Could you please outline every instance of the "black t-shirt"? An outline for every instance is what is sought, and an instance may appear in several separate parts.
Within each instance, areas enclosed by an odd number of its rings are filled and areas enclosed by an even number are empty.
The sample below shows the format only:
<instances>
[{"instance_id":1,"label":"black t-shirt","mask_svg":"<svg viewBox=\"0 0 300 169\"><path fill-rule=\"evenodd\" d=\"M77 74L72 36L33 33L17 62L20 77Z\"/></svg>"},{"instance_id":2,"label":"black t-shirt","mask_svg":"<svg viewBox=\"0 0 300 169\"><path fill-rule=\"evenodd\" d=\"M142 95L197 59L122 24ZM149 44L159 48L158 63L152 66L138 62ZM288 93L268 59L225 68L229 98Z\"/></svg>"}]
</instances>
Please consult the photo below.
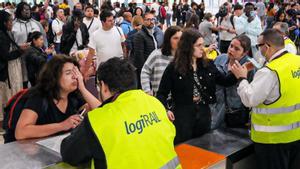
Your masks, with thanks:
<instances>
[{"instance_id":1,"label":"black t-shirt","mask_svg":"<svg viewBox=\"0 0 300 169\"><path fill-rule=\"evenodd\" d=\"M65 120L72 115L73 115L77 113L79 108L85 104L84 100L79 96L75 94L70 94L68 97L68 103L67 108L65 113L60 111L56 105L55 104L53 100L49 100L45 97L38 95L30 96L27 100L25 104L24 108L29 109L37 113L38 117L36 124L39 125L55 123L57 123L61 122Z\"/></svg>"}]
</instances>

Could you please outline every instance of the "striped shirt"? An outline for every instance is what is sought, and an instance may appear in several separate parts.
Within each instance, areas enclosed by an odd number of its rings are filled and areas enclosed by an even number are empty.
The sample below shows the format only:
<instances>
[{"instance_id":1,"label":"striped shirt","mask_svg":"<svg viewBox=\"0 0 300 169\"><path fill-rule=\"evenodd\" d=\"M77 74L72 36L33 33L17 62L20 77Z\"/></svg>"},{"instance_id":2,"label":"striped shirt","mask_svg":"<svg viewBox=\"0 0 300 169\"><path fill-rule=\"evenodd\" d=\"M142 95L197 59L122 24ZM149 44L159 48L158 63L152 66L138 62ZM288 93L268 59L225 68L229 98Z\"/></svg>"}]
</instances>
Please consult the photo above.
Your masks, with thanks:
<instances>
[{"instance_id":1,"label":"striped shirt","mask_svg":"<svg viewBox=\"0 0 300 169\"><path fill-rule=\"evenodd\" d=\"M162 49L157 49L152 52L146 61L142 69L141 74L141 81L142 89L146 92L153 92L154 96L157 93L161 79L166 68L170 62L173 58L173 56L168 56L162 55L161 50Z\"/></svg>"}]
</instances>

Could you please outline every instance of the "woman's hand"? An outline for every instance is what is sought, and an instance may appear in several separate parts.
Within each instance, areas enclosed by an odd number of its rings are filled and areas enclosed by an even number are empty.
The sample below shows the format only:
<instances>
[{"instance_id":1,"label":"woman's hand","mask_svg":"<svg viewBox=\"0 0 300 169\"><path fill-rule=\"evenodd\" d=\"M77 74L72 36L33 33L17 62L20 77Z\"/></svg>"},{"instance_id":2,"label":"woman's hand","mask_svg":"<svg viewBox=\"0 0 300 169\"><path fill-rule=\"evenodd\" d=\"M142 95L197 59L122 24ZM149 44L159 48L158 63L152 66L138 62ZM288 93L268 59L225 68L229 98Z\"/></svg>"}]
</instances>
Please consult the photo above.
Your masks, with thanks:
<instances>
[{"instance_id":1,"label":"woman's hand","mask_svg":"<svg viewBox=\"0 0 300 169\"><path fill-rule=\"evenodd\" d=\"M79 115L75 114L77 115L73 115L71 116L67 119L60 123L63 129L63 131L65 131L75 128L80 124L82 120Z\"/></svg>"},{"instance_id":2,"label":"woman's hand","mask_svg":"<svg viewBox=\"0 0 300 169\"><path fill-rule=\"evenodd\" d=\"M46 54L48 55L53 53L54 51L54 47L51 46L45 50Z\"/></svg>"},{"instance_id":3,"label":"woman's hand","mask_svg":"<svg viewBox=\"0 0 300 169\"><path fill-rule=\"evenodd\" d=\"M75 78L76 78L78 85L78 89L80 90L85 89L84 80L82 75L77 66L74 66L73 73Z\"/></svg>"}]
</instances>

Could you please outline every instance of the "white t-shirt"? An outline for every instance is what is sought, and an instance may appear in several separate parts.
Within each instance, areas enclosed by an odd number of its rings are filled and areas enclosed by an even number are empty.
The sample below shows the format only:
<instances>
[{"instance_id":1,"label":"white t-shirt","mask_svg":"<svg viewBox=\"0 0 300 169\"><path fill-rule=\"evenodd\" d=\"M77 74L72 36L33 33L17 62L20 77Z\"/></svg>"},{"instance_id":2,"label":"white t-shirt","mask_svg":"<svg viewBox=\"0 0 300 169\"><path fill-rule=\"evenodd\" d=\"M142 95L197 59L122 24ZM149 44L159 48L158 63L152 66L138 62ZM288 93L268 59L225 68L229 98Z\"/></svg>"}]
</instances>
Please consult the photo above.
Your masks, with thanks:
<instances>
[{"instance_id":1,"label":"white t-shirt","mask_svg":"<svg viewBox=\"0 0 300 169\"><path fill-rule=\"evenodd\" d=\"M88 29L89 27L88 31L90 36L92 36L93 33L97 30L102 27L102 25L100 19L96 18L93 18L93 22L91 25L92 19L91 20L87 20L86 16L84 19L83 17L83 22L87 27Z\"/></svg>"},{"instance_id":2,"label":"white t-shirt","mask_svg":"<svg viewBox=\"0 0 300 169\"><path fill-rule=\"evenodd\" d=\"M76 33L76 36L77 44L76 41L74 43L70 51L70 55L71 55L76 52L78 51L78 47L82 45L82 34L80 28L79 28Z\"/></svg>"},{"instance_id":3,"label":"white t-shirt","mask_svg":"<svg viewBox=\"0 0 300 169\"><path fill-rule=\"evenodd\" d=\"M62 34L60 35L56 35L58 32L62 31L64 23L64 22L60 20L57 18L53 20L52 23L52 30L53 32L56 36L54 38L54 42L57 43L61 43L61 40Z\"/></svg>"},{"instance_id":4,"label":"white t-shirt","mask_svg":"<svg viewBox=\"0 0 300 169\"><path fill-rule=\"evenodd\" d=\"M106 31L101 28L94 32L90 37L88 46L96 51L97 59L97 69L99 65L99 64L106 61L111 58L116 57L123 57L123 52L122 48L121 43L125 41L124 35L122 30L121 28L113 27L113 28L107 31Z\"/></svg>"}]
</instances>

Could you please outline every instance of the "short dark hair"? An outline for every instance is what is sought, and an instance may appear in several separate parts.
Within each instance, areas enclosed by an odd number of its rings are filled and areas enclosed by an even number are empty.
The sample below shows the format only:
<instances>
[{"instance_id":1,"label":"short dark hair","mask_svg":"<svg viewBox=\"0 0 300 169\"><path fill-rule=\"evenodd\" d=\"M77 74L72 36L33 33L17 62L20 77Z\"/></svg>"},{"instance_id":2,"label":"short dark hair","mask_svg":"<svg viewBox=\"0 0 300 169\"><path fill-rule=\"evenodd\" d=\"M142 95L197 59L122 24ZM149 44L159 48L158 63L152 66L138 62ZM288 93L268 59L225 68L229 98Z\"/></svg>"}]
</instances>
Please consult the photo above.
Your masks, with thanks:
<instances>
[{"instance_id":1,"label":"short dark hair","mask_svg":"<svg viewBox=\"0 0 300 169\"><path fill-rule=\"evenodd\" d=\"M240 4L238 3L234 5L234 11L237 10L242 10L243 8L244 7Z\"/></svg>"},{"instance_id":2,"label":"short dark hair","mask_svg":"<svg viewBox=\"0 0 300 169\"><path fill-rule=\"evenodd\" d=\"M123 92L134 89L137 89L137 77L135 72L135 68L127 60L116 57L114 57L103 63L98 67L97 74L97 78L98 82L103 81L108 87L111 92Z\"/></svg>"},{"instance_id":3,"label":"short dark hair","mask_svg":"<svg viewBox=\"0 0 300 169\"><path fill-rule=\"evenodd\" d=\"M212 14L208 12L207 14L206 12L203 18L203 19L208 20L211 18L212 18L213 15Z\"/></svg>"},{"instance_id":4,"label":"short dark hair","mask_svg":"<svg viewBox=\"0 0 300 169\"><path fill-rule=\"evenodd\" d=\"M156 15L151 12L147 12L143 15L143 19L146 19L144 18L148 15L154 15L154 16Z\"/></svg>"},{"instance_id":5,"label":"short dark hair","mask_svg":"<svg viewBox=\"0 0 300 169\"><path fill-rule=\"evenodd\" d=\"M112 12L109 10L106 9L104 10L100 13L100 19L102 22L106 22L106 18L109 17L114 16Z\"/></svg>"},{"instance_id":6,"label":"short dark hair","mask_svg":"<svg viewBox=\"0 0 300 169\"><path fill-rule=\"evenodd\" d=\"M89 8L93 9L94 12L94 9L92 5L87 5L85 8L85 12L87 9L91 9Z\"/></svg>"},{"instance_id":7,"label":"short dark hair","mask_svg":"<svg viewBox=\"0 0 300 169\"><path fill-rule=\"evenodd\" d=\"M171 54L172 47L171 46L171 40L172 36L176 34L178 32L182 30L179 26L171 26L165 31L163 43L161 48L162 54L166 56L170 56Z\"/></svg>"},{"instance_id":8,"label":"short dark hair","mask_svg":"<svg viewBox=\"0 0 300 169\"><path fill-rule=\"evenodd\" d=\"M253 3L249 2L248 1L245 5L245 7L250 6L256 7L255 6Z\"/></svg>"},{"instance_id":9,"label":"short dark hair","mask_svg":"<svg viewBox=\"0 0 300 169\"><path fill-rule=\"evenodd\" d=\"M284 47L284 40L282 36L277 30L273 29L267 29L259 35L263 37L263 40L264 42L270 44L268 45L272 45L278 48L280 47Z\"/></svg>"},{"instance_id":10,"label":"short dark hair","mask_svg":"<svg viewBox=\"0 0 300 169\"><path fill-rule=\"evenodd\" d=\"M242 35L239 35L233 38L234 39L238 40L240 43L245 53L246 52L247 52L251 50L251 42L250 38L246 35L244 34L240 34Z\"/></svg>"}]
</instances>

